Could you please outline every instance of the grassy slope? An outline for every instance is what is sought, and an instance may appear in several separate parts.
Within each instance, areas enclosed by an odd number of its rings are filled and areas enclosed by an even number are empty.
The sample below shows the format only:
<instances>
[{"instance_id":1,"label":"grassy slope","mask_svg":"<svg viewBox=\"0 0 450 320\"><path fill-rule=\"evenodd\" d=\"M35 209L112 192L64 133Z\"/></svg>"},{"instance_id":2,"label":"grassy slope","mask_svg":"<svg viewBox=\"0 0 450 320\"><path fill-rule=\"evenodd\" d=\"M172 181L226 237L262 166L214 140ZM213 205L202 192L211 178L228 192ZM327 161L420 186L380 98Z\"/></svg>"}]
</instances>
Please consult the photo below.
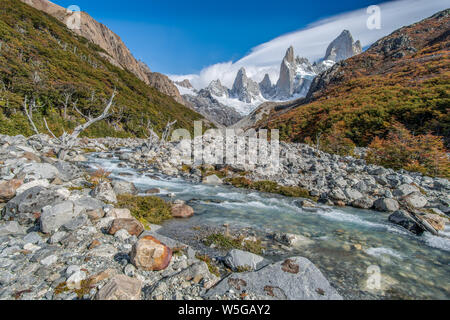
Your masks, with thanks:
<instances>
[{"instance_id":1,"label":"grassy slope","mask_svg":"<svg viewBox=\"0 0 450 320\"><path fill-rule=\"evenodd\" d=\"M83 119L70 107L68 120L62 119L62 93L71 87L75 92L73 100L77 100L78 108L84 112L95 115L102 111L106 101L112 93L113 88L117 88L118 94L114 108L115 114L112 118L97 124L87 131L86 135L95 137L104 136L143 136L147 122L150 119L156 132L161 132L168 120L178 120L177 127L192 129L194 121L204 117L176 102L171 98L146 85L131 73L111 65L99 53L102 49L73 33L57 20L50 16L24 4L17 0L1 0L0 8L0 134L20 134L29 135L33 134L22 111L23 98L33 96L44 107L35 113L35 121L41 132L45 132L42 120L43 115L49 120L50 127L60 135L63 129L69 130Z\"/></svg>"},{"instance_id":2,"label":"grassy slope","mask_svg":"<svg viewBox=\"0 0 450 320\"><path fill-rule=\"evenodd\" d=\"M411 41L410 45L417 49L417 53L412 52L401 58L395 58L382 52L383 43L378 42L366 52L348 60L337 70L330 84L325 88L315 93L312 102L299 106L288 112L275 112L267 119L258 124L261 127L277 128L281 130L282 139L299 142L303 142L308 136L314 141L319 132L332 134L337 126L347 137L360 146L367 146L375 136L385 136L394 121L399 121L415 134L432 133L446 138L448 144L450 133L450 78L449 33L450 19L448 10L440 17L432 17L421 22L397 31L383 40L388 41L402 35L407 35Z\"/></svg>"}]
</instances>

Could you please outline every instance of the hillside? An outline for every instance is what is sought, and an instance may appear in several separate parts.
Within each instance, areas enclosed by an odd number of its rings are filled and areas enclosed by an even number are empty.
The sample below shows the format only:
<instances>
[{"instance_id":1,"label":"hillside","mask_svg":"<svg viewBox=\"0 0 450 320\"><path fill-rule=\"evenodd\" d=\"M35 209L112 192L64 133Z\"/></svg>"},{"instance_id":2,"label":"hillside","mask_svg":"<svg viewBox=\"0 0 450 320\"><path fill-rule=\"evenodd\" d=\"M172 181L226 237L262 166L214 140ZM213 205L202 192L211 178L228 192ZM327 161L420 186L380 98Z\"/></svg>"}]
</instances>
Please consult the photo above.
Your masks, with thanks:
<instances>
[{"instance_id":1,"label":"hillside","mask_svg":"<svg viewBox=\"0 0 450 320\"><path fill-rule=\"evenodd\" d=\"M41 131L44 131L43 115L49 120L50 127L59 134L74 127L81 119L73 107L73 102L83 113L95 115L101 110L115 87L118 93L113 110L115 114L106 121L95 125L85 133L91 136L144 136L148 120L159 133L169 120L177 120L177 127L192 129L194 120L202 119L202 116L146 84L129 71L111 64L104 50L86 39L71 32L65 25L54 18L25 4L18 0L4 0L0 4L0 134L20 134L31 135L32 131L22 111L24 98L34 101L37 107L34 113L35 121ZM63 112L67 109L67 117Z\"/></svg>"},{"instance_id":2,"label":"hillside","mask_svg":"<svg viewBox=\"0 0 450 320\"><path fill-rule=\"evenodd\" d=\"M371 46L366 52L339 63L316 78L306 99L302 99L288 105L274 107L269 114L258 120L256 127L280 128L282 139L295 142L316 141L317 137L333 137L340 136L351 141L359 146L367 146L377 137L385 137L393 127L402 125L415 135L431 133L445 138L448 146L450 137L450 55L450 10L447 9L431 17L413 25L399 29Z\"/></svg>"},{"instance_id":3,"label":"hillside","mask_svg":"<svg viewBox=\"0 0 450 320\"><path fill-rule=\"evenodd\" d=\"M135 74L140 79L148 84L148 81L146 73L147 66L136 60L119 36L104 25L98 22L85 12L80 12L80 28L73 29L73 32L91 41L107 52L108 54L105 58L115 65L123 68ZM71 16L65 8L46 0L21 0L25 3L54 17L66 25L71 22Z\"/></svg>"}]
</instances>

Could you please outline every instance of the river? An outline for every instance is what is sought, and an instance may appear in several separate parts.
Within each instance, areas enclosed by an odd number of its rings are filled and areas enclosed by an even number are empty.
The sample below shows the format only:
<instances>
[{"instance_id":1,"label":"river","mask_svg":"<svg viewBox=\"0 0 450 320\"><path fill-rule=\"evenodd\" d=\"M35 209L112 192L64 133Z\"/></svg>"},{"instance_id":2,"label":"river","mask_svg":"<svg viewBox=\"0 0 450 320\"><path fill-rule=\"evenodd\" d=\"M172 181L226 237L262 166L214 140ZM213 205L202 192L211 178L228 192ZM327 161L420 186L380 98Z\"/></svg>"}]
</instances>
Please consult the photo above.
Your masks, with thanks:
<instances>
[{"instance_id":1,"label":"river","mask_svg":"<svg viewBox=\"0 0 450 320\"><path fill-rule=\"evenodd\" d=\"M297 205L299 199L239 189L228 186L212 186L190 182L179 178L168 177L154 172L139 172L129 167L119 166L120 160L114 157L101 159L97 154L90 154L88 164L93 168L101 167L106 170L112 172L111 178L133 182L141 192L156 187L162 192L157 195L166 199L169 194L175 194L174 198L188 201L195 211L195 215L192 219L171 221L164 224L161 232L177 229L189 228L194 225L222 226L225 222L234 228L250 227L263 233L282 232L304 235L313 240L311 244L290 252L291 256L299 255L308 258L316 265L343 296L348 299L450 299L450 228L446 229L439 237L426 233L420 237L414 235L399 227L388 222L388 214L366 210L322 206L312 209L303 209ZM354 244L363 246L361 251L353 248ZM376 287L380 281L381 287Z\"/></svg>"}]
</instances>

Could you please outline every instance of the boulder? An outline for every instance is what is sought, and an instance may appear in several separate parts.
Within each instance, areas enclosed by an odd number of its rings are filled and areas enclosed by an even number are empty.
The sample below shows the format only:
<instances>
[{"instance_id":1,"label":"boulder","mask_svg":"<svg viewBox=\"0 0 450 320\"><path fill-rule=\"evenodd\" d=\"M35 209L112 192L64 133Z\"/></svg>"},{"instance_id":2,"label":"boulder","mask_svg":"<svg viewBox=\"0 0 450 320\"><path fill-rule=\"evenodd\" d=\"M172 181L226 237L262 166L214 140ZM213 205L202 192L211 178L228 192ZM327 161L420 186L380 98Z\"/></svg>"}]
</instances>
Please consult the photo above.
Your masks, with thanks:
<instances>
[{"instance_id":1,"label":"boulder","mask_svg":"<svg viewBox=\"0 0 450 320\"><path fill-rule=\"evenodd\" d=\"M144 230L144 226L137 220L133 218L131 219L116 219L112 222L111 226L108 231L109 235L114 235L120 230L126 230L130 235L134 235L138 237L141 235Z\"/></svg>"},{"instance_id":2,"label":"boulder","mask_svg":"<svg viewBox=\"0 0 450 320\"><path fill-rule=\"evenodd\" d=\"M148 271L157 271L164 270L170 263L172 256L172 250L164 244L159 241L151 236L144 236L136 242L132 249L130 256L132 264L136 267Z\"/></svg>"},{"instance_id":3,"label":"boulder","mask_svg":"<svg viewBox=\"0 0 450 320\"><path fill-rule=\"evenodd\" d=\"M420 192L420 190L415 186L408 184L404 184L400 186L395 190L394 189L393 195L397 197L401 197L409 195L412 193L416 192Z\"/></svg>"},{"instance_id":4,"label":"boulder","mask_svg":"<svg viewBox=\"0 0 450 320\"><path fill-rule=\"evenodd\" d=\"M426 221L436 230L439 231L444 231L445 229L446 223L446 219L436 214L428 214L423 217L423 219Z\"/></svg>"},{"instance_id":5,"label":"boulder","mask_svg":"<svg viewBox=\"0 0 450 320\"><path fill-rule=\"evenodd\" d=\"M106 205L101 201L97 199L87 196L74 200L76 205L82 208L86 211L86 213L91 220L97 220L102 218L106 215L103 209Z\"/></svg>"},{"instance_id":6,"label":"boulder","mask_svg":"<svg viewBox=\"0 0 450 320\"><path fill-rule=\"evenodd\" d=\"M54 189L47 189L43 187L34 187L30 189L17 196L8 202L5 208L4 214L5 214L4 218L15 218L17 214L24 213L30 213L32 214L36 213L40 213L42 208L49 205L63 201L67 199L67 195Z\"/></svg>"},{"instance_id":7,"label":"boulder","mask_svg":"<svg viewBox=\"0 0 450 320\"><path fill-rule=\"evenodd\" d=\"M142 282L137 279L128 277L124 275L116 275L103 287L99 291L96 296L95 300L141 300Z\"/></svg>"},{"instance_id":8,"label":"boulder","mask_svg":"<svg viewBox=\"0 0 450 320\"><path fill-rule=\"evenodd\" d=\"M410 194L409 195L402 198L402 200L408 207L418 209L422 208L426 206L428 202L425 196L424 196L419 192L415 192Z\"/></svg>"},{"instance_id":9,"label":"boulder","mask_svg":"<svg viewBox=\"0 0 450 320\"><path fill-rule=\"evenodd\" d=\"M229 275L207 293L207 298L212 299L219 298L223 296L231 290L239 294L243 293L252 294L265 299L274 300L342 300L342 298L330 284L320 271L308 259L300 257L294 257L267 266L257 271Z\"/></svg>"},{"instance_id":10,"label":"boulder","mask_svg":"<svg viewBox=\"0 0 450 320\"><path fill-rule=\"evenodd\" d=\"M16 190L22 185L23 181L24 180L14 179L13 180L0 182L0 203L4 203L14 198L16 194Z\"/></svg>"},{"instance_id":11,"label":"boulder","mask_svg":"<svg viewBox=\"0 0 450 320\"><path fill-rule=\"evenodd\" d=\"M343 201L347 200L347 199L343 191L339 188L334 188L330 194L330 198L334 200L341 201Z\"/></svg>"},{"instance_id":12,"label":"boulder","mask_svg":"<svg viewBox=\"0 0 450 320\"><path fill-rule=\"evenodd\" d=\"M89 217L84 213L77 216L71 220L67 223L63 225L64 229L67 231L72 232L77 230L89 224Z\"/></svg>"},{"instance_id":13,"label":"boulder","mask_svg":"<svg viewBox=\"0 0 450 320\"><path fill-rule=\"evenodd\" d=\"M134 183L120 180L117 180L112 182L113 189L116 195L136 195L138 192L137 188L135 187Z\"/></svg>"},{"instance_id":14,"label":"boulder","mask_svg":"<svg viewBox=\"0 0 450 320\"><path fill-rule=\"evenodd\" d=\"M193 216L194 215L194 211L193 208L185 204L174 204L171 209L172 215L175 218L189 218Z\"/></svg>"},{"instance_id":15,"label":"boulder","mask_svg":"<svg viewBox=\"0 0 450 320\"><path fill-rule=\"evenodd\" d=\"M18 176L21 177L31 176L36 178L37 179L44 179L51 180L59 176L59 172L57 168L54 166L50 164L46 163L32 163L28 165L27 165L19 171Z\"/></svg>"},{"instance_id":16,"label":"boulder","mask_svg":"<svg viewBox=\"0 0 450 320\"><path fill-rule=\"evenodd\" d=\"M31 188L39 186L42 187L46 188L50 186L50 184L48 180L44 179L39 179L41 180L34 180L30 182L23 184L16 190L16 195L20 195L21 194L27 190L31 189Z\"/></svg>"},{"instance_id":17,"label":"boulder","mask_svg":"<svg viewBox=\"0 0 450 320\"><path fill-rule=\"evenodd\" d=\"M375 201L374 206L376 210L384 212L393 212L399 210L400 207L398 202L394 199L390 198L382 198Z\"/></svg>"},{"instance_id":18,"label":"boulder","mask_svg":"<svg viewBox=\"0 0 450 320\"><path fill-rule=\"evenodd\" d=\"M71 201L65 201L55 205L42 208L42 213L40 219L40 227L42 232L47 234L52 233L57 230L64 225L70 222L82 213L82 208L76 205Z\"/></svg>"},{"instance_id":19,"label":"boulder","mask_svg":"<svg viewBox=\"0 0 450 320\"><path fill-rule=\"evenodd\" d=\"M315 208L316 206L317 205L313 202L309 200L301 200L299 203L302 208Z\"/></svg>"},{"instance_id":20,"label":"boulder","mask_svg":"<svg viewBox=\"0 0 450 320\"><path fill-rule=\"evenodd\" d=\"M59 178L63 181L67 182L72 181L78 178L82 177L83 173L77 166L69 162L63 161L59 161L54 164L54 165L57 170L58 170L59 174Z\"/></svg>"},{"instance_id":21,"label":"boulder","mask_svg":"<svg viewBox=\"0 0 450 320\"><path fill-rule=\"evenodd\" d=\"M111 209L106 215L106 217L109 217L117 219L133 219L133 217L129 209L119 209L113 208L115 209Z\"/></svg>"},{"instance_id":22,"label":"boulder","mask_svg":"<svg viewBox=\"0 0 450 320\"><path fill-rule=\"evenodd\" d=\"M219 185L223 184L223 181L216 175L212 175L205 177L203 180L203 184L214 185Z\"/></svg>"},{"instance_id":23,"label":"boulder","mask_svg":"<svg viewBox=\"0 0 450 320\"><path fill-rule=\"evenodd\" d=\"M224 259L225 264L229 267L234 271L238 271L240 269L248 271L252 271L255 270L263 264L264 258L258 255L251 253L235 249L230 251Z\"/></svg>"},{"instance_id":24,"label":"boulder","mask_svg":"<svg viewBox=\"0 0 450 320\"><path fill-rule=\"evenodd\" d=\"M371 199L367 197L364 197L353 201L352 206L356 208L365 209L369 209L373 207L374 203L375 202Z\"/></svg>"},{"instance_id":25,"label":"boulder","mask_svg":"<svg viewBox=\"0 0 450 320\"><path fill-rule=\"evenodd\" d=\"M388 218L390 222L401 226L407 230L415 234L420 235L424 232L423 228L419 225L413 217L407 212L403 210L399 210L395 212Z\"/></svg>"},{"instance_id":26,"label":"boulder","mask_svg":"<svg viewBox=\"0 0 450 320\"><path fill-rule=\"evenodd\" d=\"M117 198L115 193L110 183L106 182L101 182L96 186L94 190L92 190L91 195L101 201L108 203L117 203Z\"/></svg>"},{"instance_id":27,"label":"boulder","mask_svg":"<svg viewBox=\"0 0 450 320\"><path fill-rule=\"evenodd\" d=\"M24 229L15 221L9 221L2 225L0 225L0 236L15 235L22 235L26 233Z\"/></svg>"},{"instance_id":28,"label":"boulder","mask_svg":"<svg viewBox=\"0 0 450 320\"><path fill-rule=\"evenodd\" d=\"M273 236L274 240L288 246L295 247L305 246L309 245L313 243L313 241L303 236L295 234L285 233L275 233Z\"/></svg>"},{"instance_id":29,"label":"boulder","mask_svg":"<svg viewBox=\"0 0 450 320\"><path fill-rule=\"evenodd\" d=\"M346 188L345 190L345 194L347 198L351 200L351 201L363 198L363 194L357 190L355 189L350 188Z\"/></svg>"},{"instance_id":30,"label":"boulder","mask_svg":"<svg viewBox=\"0 0 450 320\"><path fill-rule=\"evenodd\" d=\"M160 189L156 188L151 188L153 189L146 190L146 194L158 194L160 193Z\"/></svg>"}]
</instances>

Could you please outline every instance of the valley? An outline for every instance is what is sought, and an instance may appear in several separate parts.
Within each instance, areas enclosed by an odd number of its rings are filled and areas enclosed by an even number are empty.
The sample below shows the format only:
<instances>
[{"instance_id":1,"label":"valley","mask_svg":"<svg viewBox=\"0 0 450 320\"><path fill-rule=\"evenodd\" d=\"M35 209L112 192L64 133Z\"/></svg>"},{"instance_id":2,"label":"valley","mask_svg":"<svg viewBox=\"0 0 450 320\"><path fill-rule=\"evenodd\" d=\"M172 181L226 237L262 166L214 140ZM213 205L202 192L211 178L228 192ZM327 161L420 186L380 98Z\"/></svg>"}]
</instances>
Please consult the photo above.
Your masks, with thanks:
<instances>
[{"instance_id":1,"label":"valley","mask_svg":"<svg viewBox=\"0 0 450 320\"><path fill-rule=\"evenodd\" d=\"M450 162L449 144L450 70L450 8L403 27L366 46L346 29L326 41L319 59L302 57L294 45L284 45L285 55L276 59L277 74L249 66L234 64L233 82L221 75L202 87L197 78L168 75L156 72L132 53L118 35L85 12L80 12L80 29L72 29L74 13L46 0L5 0L0 3L0 300L442 300L449 300L450 252Z\"/></svg>"}]
</instances>

